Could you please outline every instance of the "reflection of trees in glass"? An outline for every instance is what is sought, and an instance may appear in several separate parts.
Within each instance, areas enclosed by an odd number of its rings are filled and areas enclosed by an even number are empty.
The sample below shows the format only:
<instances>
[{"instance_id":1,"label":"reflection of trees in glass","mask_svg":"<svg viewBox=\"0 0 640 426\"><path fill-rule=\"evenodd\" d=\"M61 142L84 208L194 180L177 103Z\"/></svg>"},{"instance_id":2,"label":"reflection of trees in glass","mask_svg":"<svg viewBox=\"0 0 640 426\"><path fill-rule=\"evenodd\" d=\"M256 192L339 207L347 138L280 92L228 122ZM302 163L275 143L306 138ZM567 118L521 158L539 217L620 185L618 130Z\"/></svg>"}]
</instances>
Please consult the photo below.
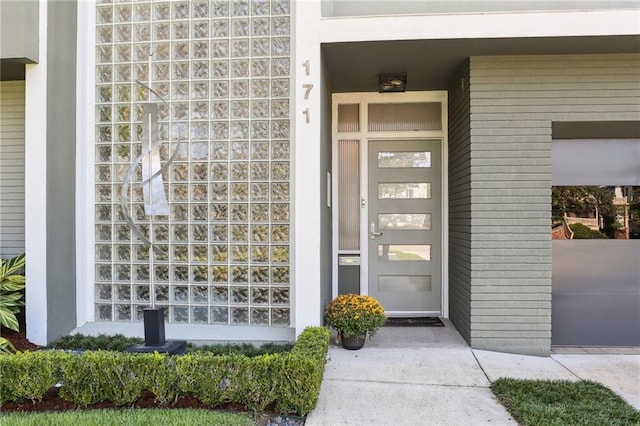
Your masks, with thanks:
<instances>
[{"instance_id":1,"label":"reflection of trees in glass","mask_svg":"<svg viewBox=\"0 0 640 426\"><path fill-rule=\"evenodd\" d=\"M569 225L579 223L594 231L602 231L610 238L640 238L640 186L554 186L552 190L552 222L554 226L561 223L565 219Z\"/></svg>"},{"instance_id":2,"label":"reflection of trees in glass","mask_svg":"<svg viewBox=\"0 0 640 426\"><path fill-rule=\"evenodd\" d=\"M383 168L426 168L431 167L431 152L378 152L378 167Z\"/></svg>"}]
</instances>

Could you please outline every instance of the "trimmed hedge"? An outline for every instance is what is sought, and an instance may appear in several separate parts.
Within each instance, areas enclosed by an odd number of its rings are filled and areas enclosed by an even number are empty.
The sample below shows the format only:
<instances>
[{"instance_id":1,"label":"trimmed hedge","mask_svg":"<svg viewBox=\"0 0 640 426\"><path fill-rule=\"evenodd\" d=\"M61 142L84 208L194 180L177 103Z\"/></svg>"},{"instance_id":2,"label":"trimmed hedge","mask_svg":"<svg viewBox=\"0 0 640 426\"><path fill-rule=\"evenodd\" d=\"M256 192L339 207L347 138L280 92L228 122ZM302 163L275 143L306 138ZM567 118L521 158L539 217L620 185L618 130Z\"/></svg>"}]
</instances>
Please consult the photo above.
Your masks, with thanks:
<instances>
[{"instance_id":1,"label":"trimmed hedge","mask_svg":"<svg viewBox=\"0 0 640 426\"><path fill-rule=\"evenodd\" d=\"M277 412L305 415L316 406L328 348L329 330L321 327L309 327L301 333L291 352L248 357L243 355L217 355L197 352L179 356L169 356L161 354L144 354L103 351L88 351L78 355L57 351L39 351L0 356L0 401L40 400L48 389L61 381L60 396L81 407L104 401L121 406L132 405L146 389L153 393L157 402L165 406L189 394L211 407L230 402L242 404L252 411L260 412L273 403Z\"/></svg>"}]
</instances>

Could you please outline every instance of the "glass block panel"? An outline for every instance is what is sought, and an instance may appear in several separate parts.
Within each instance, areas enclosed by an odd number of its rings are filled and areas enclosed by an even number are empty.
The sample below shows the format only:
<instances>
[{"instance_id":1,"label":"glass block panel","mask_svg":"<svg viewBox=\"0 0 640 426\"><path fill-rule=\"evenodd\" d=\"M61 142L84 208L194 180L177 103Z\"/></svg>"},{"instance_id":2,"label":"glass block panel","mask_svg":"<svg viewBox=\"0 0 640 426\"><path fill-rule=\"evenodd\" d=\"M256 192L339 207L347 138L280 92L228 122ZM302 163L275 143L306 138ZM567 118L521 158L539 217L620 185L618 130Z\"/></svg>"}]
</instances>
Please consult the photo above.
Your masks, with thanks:
<instances>
[{"instance_id":1,"label":"glass block panel","mask_svg":"<svg viewBox=\"0 0 640 426\"><path fill-rule=\"evenodd\" d=\"M171 309L171 321L178 323L187 323L189 320L189 308L186 306L173 306L169 309Z\"/></svg>"},{"instance_id":2,"label":"glass block panel","mask_svg":"<svg viewBox=\"0 0 640 426\"><path fill-rule=\"evenodd\" d=\"M150 302L149 283L154 277L157 306L165 307L166 321L178 323L268 325L286 326L290 322L288 309L290 216L290 81L291 21L289 0L226 0L122 1L100 0L96 6L95 129L95 241L96 319L106 321L141 321L144 307ZM134 169L129 209L142 235L152 235L160 251L154 255L154 269L149 270L149 247L139 242L122 215L119 196L122 181L135 157L142 151L144 102L158 102L158 137L164 144L159 151L162 163L168 159L176 140L183 141L173 164L163 176L172 215L158 217L151 227L145 213L142 189L135 184L142 181L141 167ZM171 102L171 107L159 102L156 96L135 81L150 81L156 93ZM275 303L271 287L286 288Z\"/></svg>"},{"instance_id":3,"label":"glass block panel","mask_svg":"<svg viewBox=\"0 0 640 426\"><path fill-rule=\"evenodd\" d=\"M156 281L168 282L169 280L169 269L167 265L156 265L155 270L155 277Z\"/></svg>"},{"instance_id":4,"label":"glass block panel","mask_svg":"<svg viewBox=\"0 0 640 426\"><path fill-rule=\"evenodd\" d=\"M192 23L192 37L195 38L208 38L209 36L209 22L207 21L200 21Z\"/></svg>"},{"instance_id":5,"label":"glass block panel","mask_svg":"<svg viewBox=\"0 0 640 426\"><path fill-rule=\"evenodd\" d=\"M231 246L232 256L232 262L247 262L248 260L248 247L246 246L239 246L233 245L235 246Z\"/></svg>"},{"instance_id":6,"label":"glass block panel","mask_svg":"<svg viewBox=\"0 0 640 426\"><path fill-rule=\"evenodd\" d=\"M270 84L269 80L260 80L254 79L251 83L251 98L265 98L269 96L270 88Z\"/></svg>"},{"instance_id":7,"label":"glass block panel","mask_svg":"<svg viewBox=\"0 0 640 426\"><path fill-rule=\"evenodd\" d=\"M192 320L193 323L201 323L205 324L208 323L209 308L205 307L200 307L196 306L191 308L191 312Z\"/></svg>"},{"instance_id":8,"label":"glass block panel","mask_svg":"<svg viewBox=\"0 0 640 426\"><path fill-rule=\"evenodd\" d=\"M189 300L189 296L188 287L184 286L176 286L172 288L172 297L174 302L181 302L179 303L188 302Z\"/></svg>"},{"instance_id":9,"label":"glass block panel","mask_svg":"<svg viewBox=\"0 0 640 426\"><path fill-rule=\"evenodd\" d=\"M251 238L253 242L267 242L269 234L269 225L251 225L252 234L251 232Z\"/></svg>"},{"instance_id":10,"label":"glass block panel","mask_svg":"<svg viewBox=\"0 0 640 426\"><path fill-rule=\"evenodd\" d=\"M290 326L290 314L289 309L283 308L274 308L271 312L271 324L275 326Z\"/></svg>"},{"instance_id":11,"label":"glass block panel","mask_svg":"<svg viewBox=\"0 0 640 426\"><path fill-rule=\"evenodd\" d=\"M208 291L208 287L204 286L194 286L191 290L191 302L194 303L208 303L209 299Z\"/></svg>"},{"instance_id":12,"label":"glass block panel","mask_svg":"<svg viewBox=\"0 0 640 426\"><path fill-rule=\"evenodd\" d=\"M279 263L288 263L289 259L289 246L271 246L271 254L272 262Z\"/></svg>"},{"instance_id":13,"label":"glass block panel","mask_svg":"<svg viewBox=\"0 0 640 426\"><path fill-rule=\"evenodd\" d=\"M272 162L272 171L271 175L273 180L289 180L290 174L290 168L288 162Z\"/></svg>"},{"instance_id":14,"label":"glass block panel","mask_svg":"<svg viewBox=\"0 0 640 426\"><path fill-rule=\"evenodd\" d=\"M134 295L134 297L135 301L140 302L147 302L151 299L150 298L149 286L144 285L142 286L135 286Z\"/></svg>"},{"instance_id":15,"label":"glass block panel","mask_svg":"<svg viewBox=\"0 0 640 426\"><path fill-rule=\"evenodd\" d=\"M116 287L115 285L116 290L115 292L117 301L130 301L131 299L131 289L129 285L117 285Z\"/></svg>"},{"instance_id":16,"label":"glass block panel","mask_svg":"<svg viewBox=\"0 0 640 426\"><path fill-rule=\"evenodd\" d=\"M248 308L231 308L232 319L232 323L234 324L241 325L248 325L249 321L249 317Z\"/></svg>"},{"instance_id":17,"label":"glass block panel","mask_svg":"<svg viewBox=\"0 0 640 426\"><path fill-rule=\"evenodd\" d=\"M289 267L272 267L272 284L288 284L290 280L290 276Z\"/></svg>"},{"instance_id":18,"label":"glass block panel","mask_svg":"<svg viewBox=\"0 0 640 426\"><path fill-rule=\"evenodd\" d=\"M112 299L112 287L109 283L108 285L96 285L96 297L98 301L111 301Z\"/></svg>"},{"instance_id":19,"label":"glass block panel","mask_svg":"<svg viewBox=\"0 0 640 426\"><path fill-rule=\"evenodd\" d=\"M279 288L271 288L271 296L272 304L279 305L288 305L290 301L290 297L289 296L290 292L289 288L283 288L277 287Z\"/></svg>"},{"instance_id":20,"label":"glass block panel","mask_svg":"<svg viewBox=\"0 0 640 426\"><path fill-rule=\"evenodd\" d=\"M97 23L100 24L109 24L113 22L113 8L110 6L100 6L102 7L97 7Z\"/></svg>"},{"instance_id":21,"label":"glass block panel","mask_svg":"<svg viewBox=\"0 0 640 426\"><path fill-rule=\"evenodd\" d=\"M269 319L270 317L268 308L251 308L251 325L265 325L265 326L269 325Z\"/></svg>"},{"instance_id":22,"label":"glass block panel","mask_svg":"<svg viewBox=\"0 0 640 426\"><path fill-rule=\"evenodd\" d=\"M272 20L272 35L290 35L290 17L274 17Z\"/></svg>"},{"instance_id":23,"label":"glass block panel","mask_svg":"<svg viewBox=\"0 0 640 426\"><path fill-rule=\"evenodd\" d=\"M192 281L195 283L204 283L208 282L209 268L206 266L194 266L190 269L192 269Z\"/></svg>"},{"instance_id":24,"label":"glass block panel","mask_svg":"<svg viewBox=\"0 0 640 426\"><path fill-rule=\"evenodd\" d=\"M272 220L277 222L284 221L289 221L289 204L272 204L271 211L271 216Z\"/></svg>"},{"instance_id":25,"label":"glass block panel","mask_svg":"<svg viewBox=\"0 0 640 426\"><path fill-rule=\"evenodd\" d=\"M156 302L167 302L169 299L169 286L167 285L156 285L155 288L155 298Z\"/></svg>"},{"instance_id":26,"label":"glass block panel","mask_svg":"<svg viewBox=\"0 0 640 426\"><path fill-rule=\"evenodd\" d=\"M114 318L118 321L130 321L131 319L131 306L129 305L117 305L115 306L116 318Z\"/></svg>"},{"instance_id":27,"label":"glass block panel","mask_svg":"<svg viewBox=\"0 0 640 426\"><path fill-rule=\"evenodd\" d=\"M228 267L226 266L214 266L210 269L212 269L212 281L215 282L228 282Z\"/></svg>"},{"instance_id":28,"label":"glass block panel","mask_svg":"<svg viewBox=\"0 0 640 426\"><path fill-rule=\"evenodd\" d=\"M229 316L229 308L225 307L211 307L211 323L216 324L224 324L224 325L228 324Z\"/></svg>"},{"instance_id":29,"label":"glass block panel","mask_svg":"<svg viewBox=\"0 0 640 426\"><path fill-rule=\"evenodd\" d=\"M113 317L112 310L113 306L111 304L107 305L101 304L96 304L96 312L97 320L100 321L111 321Z\"/></svg>"},{"instance_id":30,"label":"glass block panel","mask_svg":"<svg viewBox=\"0 0 640 426\"><path fill-rule=\"evenodd\" d=\"M212 303L220 304L220 303L224 304L228 303L229 299L229 290L227 286L222 287L214 286L216 287L212 287L211 296L212 294Z\"/></svg>"},{"instance_id":31,"label":"glass block panel","mask_svg":"<svg viewBox=\"0 0 640 426\"><path fill-rule=\"evenodd\" d=\"M232 266L231 269L231 278L233 283L244 283L248 282L248 268L245 266Z\"/></svg>"},{"instance_id":32,"label":"glass block panel","mask_svg":"<svg viewBox=\"0 0 640 426\"><path fill-rule=\"evenodd\" d=\"M211 241L227 241L228 239L228 226L226 225L211 225Z\"/></svg>"},{"instance_id":33,"label":"glass block panel","mask_svg":"<svg viewBox=\"0 0 640 426\"><path fill-rule=\"evenodd\" d=\"M228 205L224 204L212 204L211 207L211 220L216 221L226 221L228 218Z\"/></svg>"},{"instance_id":34,"label":"glass block panel","mask_svg":"<svg viewBox=\"0 0 640 426\"><path fill-rule=\"evenodd\" d=\"M251 259L252 263L268 263L269 259L269 246L251 246Z\"/></svg>"},{"instance_id":35,"label":"glass block panel","mask_svg":"<svg viewBox=\"0 0 640 426\"><path fill-rule=\"evenodd\" d=\"M261 36L270 36L270 19L265 17L266 18L258 17L253 17L251 20L252 30L252 34L254 37Z\"/></svg>"},{"instance_id":36,"label":"glass block panel","mask_svg":"<svg viewBox=\"0 0 640 426\"><path fill-rule=\"evenodd\" d=\"M249 301L249 288L244 286L240 287L231 287L232 299L232 303L237 304L247 304Z\"/></svg>"},{"instance_id":37,"label":"glass block panel","mask_svg":"<svg viewBox=\"0 0 640 426\"><path fill-rule=\"evenodd\" d=\"M272 228L272 241L277 242L285 242L289 241L289 225L273 225Z\"/></svg>"},{"instance_id":38,"label":"glass block panel","mask_svg":"<svg viewBox=\"0 0 640 426\"><path fill-rule=\"evenodd\" d=\"M149 267L146 265L136 265L135 268L135 282L148 282L149 280Z\"/></svg>"},{"instance_id":39,"label":"glass block panel","mask_svg":"<svg viewBox=\"0 0 640 426\"><path fill-rule=\"evenodd\" d=\"M189 268L186 266L176 266L172 268L173 270L173 282L188 282L189 280Z\"/></svg>"},{"instance_id":40,"label":"glass block panel","mask_svg":"<svg viewBox=\"0 0 640 426\"><path fill-rule=\"evenodd\" d=\"M267 222L269 219L269 204L251 204L251 221L256 222Z\"/></svg>"},{"instance_id":41,"label":"glass block panel","mask_svg":"<svg viewBox=\"0 0 640 426\"><path fill-rule=\"evenodd\" d=\"M268 284L269 282L269 268L265 266L260 267L251 267L251 283Z\"/></svg>"}]
</instances>

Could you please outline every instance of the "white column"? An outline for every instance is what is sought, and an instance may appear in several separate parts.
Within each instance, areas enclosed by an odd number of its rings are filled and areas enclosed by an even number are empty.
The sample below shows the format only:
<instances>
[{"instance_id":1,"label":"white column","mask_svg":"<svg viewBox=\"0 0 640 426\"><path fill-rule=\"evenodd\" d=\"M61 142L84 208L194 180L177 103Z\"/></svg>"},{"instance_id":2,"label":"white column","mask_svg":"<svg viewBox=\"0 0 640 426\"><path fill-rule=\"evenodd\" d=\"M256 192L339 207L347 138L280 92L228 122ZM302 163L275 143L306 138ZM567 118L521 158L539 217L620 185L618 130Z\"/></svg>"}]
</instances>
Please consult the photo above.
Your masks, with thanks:
<instances>
[{"instance_id":1,"label":"white column","mask_svg":"<svg viewBox=\"0 0 640 426\"><path fill-rule=\"evenodd\" d=\"M27 337L31 342L42 345L47 344L47 224L46 220L47 210L47 199L46 195L47 183L47 1L39 1L39 64L26 64L25 71L25 241L26 263L26 315Z\"/></svg>"},{"instance_id":2,"label":"white column","mask_svg":"<svg viewBox=\"0 0 640 426\"><path fill-rule=\"evenodd\" d=\"M321 15L321 4L319 0L296 1L293 5L295 47L292 62L292 91L294 98L292 113L293 203L292 208L293 240L294 246L292 262L293 292L294 301L292 319L297 336L308 326L316 326L321 324L321 284L320 280L321 250L321 201L323 197L320 193L321 183L320 157L321 141L320 137L321 127L320 77L321 73L319 30Z\"/></svg>"},{"instance_id":3,"label":"white column","mask_svg":"<svg viewBox=\"0 0 640 426\"><path fill-rule=\"evenodd\" d=\"M93 242L95 238L94 216L95 196L94 184L95 180L95 62L95 23L96 9L94 0L78 1L77 28L77 36L76 130L76 293L76 315L78 327L95 319L94 290L93 284L95 253Z\"/></svg>"}]
</instances>

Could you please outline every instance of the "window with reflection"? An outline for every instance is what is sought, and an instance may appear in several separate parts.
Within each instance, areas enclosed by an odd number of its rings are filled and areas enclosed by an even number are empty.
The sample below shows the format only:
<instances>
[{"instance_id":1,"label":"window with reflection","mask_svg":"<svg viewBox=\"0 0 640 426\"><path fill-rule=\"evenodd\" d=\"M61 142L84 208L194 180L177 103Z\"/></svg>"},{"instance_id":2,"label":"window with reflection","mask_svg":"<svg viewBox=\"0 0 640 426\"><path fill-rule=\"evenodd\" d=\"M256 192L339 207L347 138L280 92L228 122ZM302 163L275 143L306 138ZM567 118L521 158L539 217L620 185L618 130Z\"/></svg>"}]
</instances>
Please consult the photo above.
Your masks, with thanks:
<instances>
[{"instance_id":1,"label":"window with reflection","mask_svg":"<svg viewBox=\"0 0 640 426\"><path fill-rule=\"evenodd\" d=\"M640 239L640 186L552 186L552 239Z\"/></svg>"}]
</instances>

